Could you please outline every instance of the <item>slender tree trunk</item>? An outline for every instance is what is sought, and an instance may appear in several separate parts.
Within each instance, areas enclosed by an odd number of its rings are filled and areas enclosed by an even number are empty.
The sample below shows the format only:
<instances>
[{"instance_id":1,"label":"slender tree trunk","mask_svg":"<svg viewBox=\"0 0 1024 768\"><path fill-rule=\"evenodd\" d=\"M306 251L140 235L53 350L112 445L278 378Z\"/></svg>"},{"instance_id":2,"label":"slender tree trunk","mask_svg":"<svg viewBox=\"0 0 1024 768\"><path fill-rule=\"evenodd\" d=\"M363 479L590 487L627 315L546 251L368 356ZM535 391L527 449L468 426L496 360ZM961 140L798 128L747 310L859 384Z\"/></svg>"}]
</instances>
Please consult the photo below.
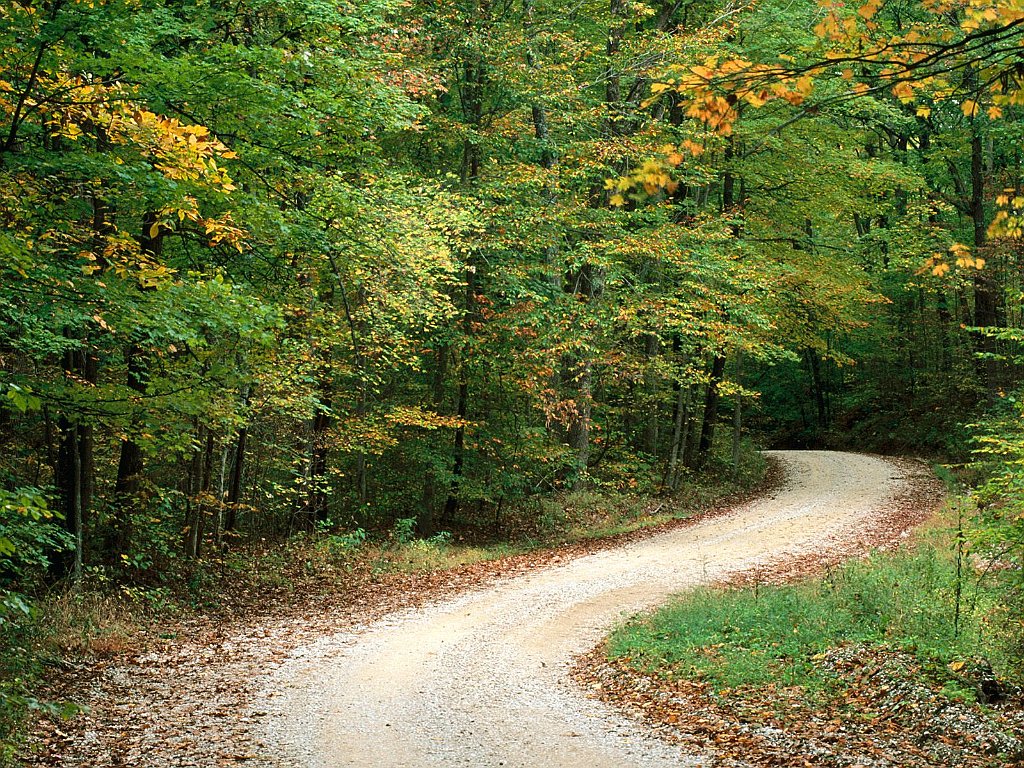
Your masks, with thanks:
<instances>
[{"instance_id":1,"label":"slender tree trunk","mask_svg":"<svg viewBox=\"0 0 1024 768\"><path fill-rule=\"evenodd\" d=\"M465 350L458 361L459 377L456 411L459 422L455 430L453 445L452 477L442 516L442 523L447 524L454 520L459 506L465 459L465 424L469 408L469 371ZM466 275L465 312L463 322L463 331L468 342L473 327L475 308L475 271L469 270Z\"/></svg>"},{"instance_id":2,"label":"slender tree trunk","mask_svg":"<svg viewBox=\"0 0 1024 768\"><path fill-rule=\"evenodd\" d=\"M606 48L606 54L608 58L608 65L605 75L606 88L605 99L607 114L607 132L609 136L624 135L627 131L623 118L621 107L622 98L621 77L616 56L620 52L626 29L626 0L610 0L609 7L613 21L608 33Z\"/></svg>"},{"instance_id":3,"label":"slender tree trunk","mask_svg":"<svg viewBox=\"0 0 1024 768\"><path fill-rule=\"evenodd\" d=\"M659 346L659 338L654 334L644 334L644 355L646 362L643 379L643 409L644 415L642 449L650 456L658 456L660 430L660 420L658 396L658 378L654 369L656 364Z\"/></svg>"},{"instance_id":4,"label":"slender tree trunk","mask_svg":"<svg viewBox=\"0 0 1024 768\"><path fill-rule=\"evenodd\" d=\"M190 503L187 510L186 531L184 546L185 557L196 559L202 555L202 546L211 491L216 440L214 432L199 424L197 436L202 447L194 452L189 474Z\"/></svg>"},{"instance_id":5,"label":"slender tree trunk","mask_svg":"<svg viewBox=\"0 0 1024 768\"><path fill-rule=\"evenodd\" d=\"M74 557L72 571L72 578L75 585L80 585L82 580L83 566L84 516L81 450L78 427L73 427L71 437L74 444L72 451L72 458L74 481L72 491L73 503Z\"/></svg>"},{"instance_id":6,"label":"slender tree trunk","mask_svg":"<svg viewBox=\"0 0 1024 768\"><path fill-rule=\"evenodd\" d=\"M690 418L690 410L693 394L693 387L685 384L678 377L673 383L673 389L675 396L673 419L673 434L669 457L668 467L663 485L673 491L678 489L680 480L680 471L687 441ZM673 343L673 351L679 353L680 343L677 335ZM679 364L679 374L683 372L683 365Z\"/></svg>"},{"instance_id":7,"label":"slender tree trunk","mask_svg":"<svg viewBox=\"0 0 1024 768\"><path fill-rule=\"evenodd\" d=\"M975 257L982 256L986 244L987 226L984 205L985 183L983 145L977 121L972 118L971 125L972 134L971 149L971 192L969 205L973 231L973 249ZM974 311L972 321L975 327L990 328L999 326L1001 291L992 274L993 264L990 263L984 270L975 270L973 279ZM999 367L995 360L979 358L975 366L979 376L988 386L994 386ZM980 333L975 335L975 352L991 354L996 351L995 339Z\"/></svg>"},{"instance_id":8,"label":"slender tree trunk","mask_svg":"<svg viewBox=\"0 0 1024 768\"><path fill-rule=\"evenodd\" d=\"M189 461L185 488L186 502L184 526L184 534L182 546L185 557L194 559L196 550L197 518L202 512L197 508L201 505L202 451L201 446L205 445L205 427L195 418L194 425L196 436L196 447L193 451Z\"/></svg>"},{"instance_id":9,"label":"slender tree trunk","mask_svg":"<svg viewBox=\"0 0 1024 768\"><path fill-rule=\"evenodd\" d=\"M329 434L331 423L329 412L332 404L332 397L330 391L324 390L320 399L323 407L316 412L313 419L310 453L310 486L308 498L307 515L308 523L313 524L327 520L328 514L327 493L323 486L326 477ZM360 466L357 472L358 476L360 503L365 503L365 466Z\"/></svg>"},{"instance_id":10,"label":"slender tree trunk","mask_svg":"<svg viewBox=\"0 0 1024 768\"><path fill-rule=\"evenodd\" d=\"M140 491L144 465L141 447L133 439L127 438L121 441L120 455L115 485L115 497L130 504L129 499ZM148 369L146 354L139 345L132 343L125 353L128 387L135 392L143 395L146 391Z\"/></svg>"},{"instance_id":11,"label":"slender tree trunk","mask_svg":"<svg viewBox=\"0 0 1024 768\"><path fill-rule=\"evenodd\" d=\"M724 373L726 362L726 356L722 353L717 353L713 359L708 386L706 391L702 426L695 467L699 469L705 465L712 449L720 399L720 384Z\"/></svg>"},{"instance_id":12,"label":"slender tree trunk","mask_svg":"<svg viewBox=\"0 0 1024 768\"><path fill-rule=\"evenodd\" d=\"M739 477L741 454L742 414L743 400L743 396L737 391L735 398L732 427L732 457L733 481L736 482ZM737 387L739 384L742 369L741 358L737 354L736 373Z\"/></svg>"},{"instance_id":13,"label":"slender tree trunk","mask_svg":"<svg viewBox=\"0 0 1024 768\"><path fill-rule=\"evenodd\" d=\"M465 455L465 429L461 421L464 421L468 413L468 403L469 389L468 382L464 376L459 383L457 406L457 414L461 423L456 427L453 445L453 455L452 478L444 509L442 520L446 524L453 521L458 510L460 499L459 495L463 478Z\"/></svg>"},{"instance_id":14,"label":"slender tree trunk","mask_svg":"<svg viewBox=\"0 0 1024 768\"><path fill-rule=\"evenodd\" d=\"M590 438L592 403L592 361L588 353L565 355L562 361L562 389L571 394L574 407L566 428L565 438L573 454L575 470L571 485L576 488L583 483L590 458ZM610 0L609 7L613 20L608 32L606 47L607 66L605 72L605 135L609 138L622 135L626 131L621 108L621 76L616 58L620 51L626 28L626 0ZM601 277L596 267L585 263L580 269L566 275L566 289L588 305L600 294ZM603 200L601 193L594 193L592 197L596 205Z\"/></svg>"},{"instance_id":15,"label":"slender tree trunk","mask_svg":"<svg viewBox=\"0 0 1024 768\"><path fill-rule=\"evenodd\" d=\"M422 537L426 538L436 534L436 477L433 467L428 467L425 471L420 513L417 517L417 533ZM448 360L448 349L446 345L440 345L435 349L434 362L434 367L431 386L431 408L435 414L441 415L444 409L445 391L445 382L447 374Z\"/></svg>"},{"instance_id":16,"label":"slender tree trunk","mask_svg":"<svg viewBox=\"0 0 1024 768\"><path fill-rule=\"evenodd\" d=\"M58 508L63 518L63 526L74 542L74 549L57 555L50 570L55 578L71 577L76 586L81 580L85 544L81 438L80 428L62 416L58 423L57 436L59 441L54 469L55 485L57 490Z\"/></svg>"},{"instance_id":17,"label":"slender tree trunk","mask_svg":"<svg viewBox=\"0 0 1024 768\"><path fill-rule=\"evenodd\" d=\"M588 465L590 453L590 436L592 404L592 365L588 357L582 356L574 356L563 360L562 375L563 388L572 391L574 396L574 407L566 429L565 440L572 450L577 471L577 476L573 484L580 482L582 474Z\"/></svg>"},{"instance_id":18,"label":"slender tree trunk","mask_svg":"<svg viewBox=\"0 0 1024 768\"><path fill-rule=\"evenodd\" d=\"M700 384L695 383L690 386L690 393L688 401L689 415L684 424L681 446L683 451L683 465L690 469L696 468L700 432L697 428L698 424L702 422L703 410L703 404L700 398L701 390Z\"/></svg>"},{"instance_id":19,"label":"slender tree trunk","mask_svg":"<svg viewBox=\"0 0 1024 768\"><path fill-rule=\"evenodd\" d=\"M116 510L113 527L112 554L116 556L126 551L129 545L131 536L131 513L138 503L143 482L144 463L142 447L129 436L121 441L120 452L114 492L114 503ZM141 395L146 393L148 382L149 352L143 347L139 335L135 335L125 351L125 360L127 376L126 383L129 389ZM142 253L154 259L158 259L162 251L162 233L154 230L158 220L155 212L151 211L145 214L142 221L142 230L138 240ZM128 435L138 431L138 424L132 424Z\"/></svg>"},{"instance_id":20,"label":"slender tree trunk","mask_svg":"<svg viewBox=\"0 0 1024 768\"><path fill-rule=\"evenodd\" d=\"M86 554L86 528L90 520L95 484L95 467L92 425L75 422L65 414L58 419L56 434L57 446L56 454L50 454L54 471L54 483L63 525L75 542L75 549L57 556L50 570L56 579L70 576L77 579L81 574L81 566ZM86 349L65 352L63 363L65 376L79 378L94 384L97 380L97 359ZM65 338L72 338L72 329L65 329Z\"/></svg>"},{"instance_id":21,"label":"slender tree trunk","mask_svg":"<svg viewBox=\"0 0 1024 768\"><path fill-rule=\"evenodd\" d=\"M243 424L236 436L234 453L228 483L227 494L225 499L226 511L223 528L225 533L235 532L237 526L238 508L240 501L244 467L248 440L248 424ZM243 406L248 408L251 396L250 390L247 386L243 391Z\"/></svg>"},{"instance_id":22,"label":"slender tree trunk","mask_svg":"<svg viewBox=\"0 0 1024 768\"><path fill-rule=\"evenodd\" d=\"M973 245L977 256L986 243L986 222L984 206L985 183L983 161L983 149L981 137L976 128L973 131L971 146L971 191L970 210L973 232ZM974 282L975 303L974 324L980 327L993 327L997 324L998 310L997 289L994 281L988 273L978 270Z\"/></svg>"},{"instance_id":23,"label":"slender tree trunk","mask_svg":"<svg viewBox=\"0 0 1024 768\"><path fill-rule=\"evenodd\" d=\"M952 370L952 356L950 347L953 343L954 332L953 327L953 319L949 309L947 293L940 290L937 300L936 309L940 333L940 371L948 378Z\"/></svg>"},{"instance_id":24,"label":"slender tree trunk","mask_svg":"<svg viewBox=\"0 0 1024 768\"><path fill-rule=\"evenodd\" d=\"M459 420L453 440L452 476L442 515L442 524L453 521L458 511L465 461L465 422L469 409L469 371L466 348L473 331L475 313L476 265L468 262L465 274L466 285L463 324L465 346L458 360L459 381L456 410ZM483 120L483 105L484 89L487 83L486 65L481 56L474 55L463 63L463 80L461 88L464 117L468 125L475 131L480 130ZM473 187L479 181L481 154L479 144L468 139L464 142L461 165L461 181L465 187ZM480 6L483 12L489 11L489 2Z\"/></svg>"},{"instance_id":25,"label":"slender tree trunk","mask_svg":"<svg viewBox=\"0 0 1024 768\"><path fill-rule=\"evenodd\" d=\"M114 503L115 513L112 526L109 554L115 557L126 552L130 544L132 533L132 515L140 500L144 477L144 460L141 446L129 436L121 441L114 491ZM148 373L148 355L137 343L131 343L125 353L128 388L140 394L146 393ZM139 430L136 422L129 427L129 433Z\"/></svg>"},{"instance_id":26,"label":"slender tree trunk","mask_svg":"<svg viewBox=\"0 0 1024 768\"><path fill-rule=\"evenodd\" d=\"M570 485L575 488L583 482L590 458L590 438L592 403L592 362L588 352L579 352L564 354L561 366L561 388L563 392L570 393L573 407L567 421L564 438L573 453L573 474ZM570 292L588 306L600 291L596 285L593 265L585 264L576 273L569 275Z\"/></svg>"},{"instance_id":27,"label":"slender tree trunk","mask_svg":"<svg viewBox=\"0 0 1024 768\"><path fill-rule=\"evenodd\" d=\"M816 408L818 439L821 440L829 427L829 423L825 384L822 376L820 358L816 350L806 347L804 354L811 380L812 389Z\"/></svg>"}]
</instances>

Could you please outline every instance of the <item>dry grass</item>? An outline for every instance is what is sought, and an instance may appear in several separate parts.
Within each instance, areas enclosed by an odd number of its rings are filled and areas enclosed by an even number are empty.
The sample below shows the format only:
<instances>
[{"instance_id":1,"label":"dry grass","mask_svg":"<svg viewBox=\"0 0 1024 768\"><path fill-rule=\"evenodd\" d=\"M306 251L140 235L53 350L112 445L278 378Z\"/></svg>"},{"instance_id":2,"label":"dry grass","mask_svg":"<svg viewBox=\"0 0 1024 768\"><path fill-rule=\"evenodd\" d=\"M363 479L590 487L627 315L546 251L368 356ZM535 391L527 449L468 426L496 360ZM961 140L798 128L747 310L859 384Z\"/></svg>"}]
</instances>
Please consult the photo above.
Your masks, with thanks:
<instances>
[{"instance_id":1,"label":"dry grass","mask_svg":"<svg viewBox=\"0 0 1024 768\"><path fill-rule=\"evenodd\" d=\"M141 622L138 607L125 596L83 592L54 593L41 600L37 606L41 635L47 638L47 643L60 652L86 656L106 656L124 653L137 647Z\"/></svg>"}]
</instances>

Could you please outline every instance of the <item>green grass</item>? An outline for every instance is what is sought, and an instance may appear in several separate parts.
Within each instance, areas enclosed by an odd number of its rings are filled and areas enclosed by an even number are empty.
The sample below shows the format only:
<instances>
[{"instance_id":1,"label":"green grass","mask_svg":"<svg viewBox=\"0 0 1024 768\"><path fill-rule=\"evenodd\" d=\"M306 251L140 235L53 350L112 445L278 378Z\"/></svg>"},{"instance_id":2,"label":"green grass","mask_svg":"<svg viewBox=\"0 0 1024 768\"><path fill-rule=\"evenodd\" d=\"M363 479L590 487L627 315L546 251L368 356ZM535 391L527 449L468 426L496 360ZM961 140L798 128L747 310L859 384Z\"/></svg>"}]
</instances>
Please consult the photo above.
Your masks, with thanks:
<instances>
[{"instance_id":1,"label":"green grass","mask_svg":"<svg viewBox=\"0 0 1024 768\"><path fill-rule=\"evenodd\" d=\"M607 646L611 659L624 657L644 671L705 681L717 690L774 683L819 690L831 682L814 664L815 658L830 648L850 643L881 645L912 651L932 667L962 658L984 656L1006 672L1003 650L984 619L994 607L994 596L975 582L965 584L959 631L954 627L956 563L946 540L923 542L910 552L876 555L868 560L850 563L818 578L783 586L762 585L749 588L705 588L686 594L654 614L627 624L612 635Z\"/></svg>"}]
</instances>

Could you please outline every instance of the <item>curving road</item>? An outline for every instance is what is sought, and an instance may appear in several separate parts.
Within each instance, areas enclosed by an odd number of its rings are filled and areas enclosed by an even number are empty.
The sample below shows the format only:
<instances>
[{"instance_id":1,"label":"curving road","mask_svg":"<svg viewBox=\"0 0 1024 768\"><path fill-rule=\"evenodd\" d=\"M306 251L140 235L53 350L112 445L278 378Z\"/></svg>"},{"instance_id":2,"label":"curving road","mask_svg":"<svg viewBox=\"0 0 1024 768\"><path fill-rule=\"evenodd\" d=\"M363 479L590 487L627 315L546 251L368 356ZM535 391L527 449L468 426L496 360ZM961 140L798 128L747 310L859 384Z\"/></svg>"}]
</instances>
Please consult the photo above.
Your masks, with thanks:
<instances>
[{"instance_id":1,"label":"curving road","mask_svg":"<svg viewBox=\"0 0 1024 768\"><path fill-rule=\"evenodd\" d=\"M339 634L296 652L267 682L273 713L263 737L278 765L371 767L490 766L613 768L700 765L699 758L682 757L677 749L644 734L599 703L588 699L566 677L571 657L592 647L618 622L680 590L786 556L825 551L856 538L859 527L884 510L907 481L900 469L883 459L854 453L810 452L772 452L782 463L787 477L781 489L726 514L615 549L599 552L421 609L402 612L356 631Z\"/></svg>"}]
</instances>

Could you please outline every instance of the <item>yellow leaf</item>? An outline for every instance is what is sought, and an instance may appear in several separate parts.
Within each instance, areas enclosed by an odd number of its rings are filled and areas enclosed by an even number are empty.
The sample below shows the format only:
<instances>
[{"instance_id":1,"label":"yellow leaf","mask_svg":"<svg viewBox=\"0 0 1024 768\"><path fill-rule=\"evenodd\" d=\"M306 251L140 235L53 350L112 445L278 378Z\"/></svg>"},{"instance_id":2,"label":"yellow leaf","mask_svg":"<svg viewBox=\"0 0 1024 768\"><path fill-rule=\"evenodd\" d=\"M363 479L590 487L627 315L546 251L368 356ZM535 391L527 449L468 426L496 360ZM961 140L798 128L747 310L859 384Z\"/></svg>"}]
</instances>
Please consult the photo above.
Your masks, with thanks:
<instances>
[{"instance_id":1,"label":"yellow leaf","mask_svg":"<svg viewBox=\"0 0 1024 768\"><path fill-rule=\"evenodd\" d=\"M1002 109L997 106L991 106L987 112L989 118L993 120L1000 118L1004 115Z\"/></svg>"},{"instance_id":2,"label":"yellow leaf","mask_svg":"<svg viewBox=\"0 0 1024 768\"><path fill-rule=\"evenodd\" d=\"M682 142L683 147L689 151L692 155L697 156L701 155L704 151L704 147L700 144L691 140L687 139Z\"/></svg>"},{"instance_id":3,"label":"yellow leaf","mask_svg":"<svg viewBox=\"0 0 1024 768\"><path fill-rule=\"evenodd\" d=\"M961 106L962 111L965 116L972 117L978 113L980 107L977 101L973 100L965 100Z\"/></svg>"},{"instance_id":4,"label":"yellow leaf","mask_svg":"<svg viewBox=\"0 0 1024 768\"><path fill-rule=\"evenodd\" d=\"M154 223L149 227L148 235L150 239L156 238L159 233L160 227L160 223Z\"/></svg>"},{"instance_id":5,"label":"yellow leaf","mask_svg":"<svg viewBox=\"0 0 1024 768\"><path fill-rule=\"evenodd\" d=\"M866 20L872 18L878 11L880 4L880 0L869 0L869 2L859 8L857 12L860 16Z\"/></svg>"},{"instance_id":6,"label":"yellow leaf","mask_svg":"<svg viewBox=\"0 0 1024 768\"><path fill-rule=\"evenodd\" d=\"M917 116L923 118L927 119L932 111L930 107L924 106L919 106L916 112Z\"/></svg>"},{"instance_id":7,"label":"yellow leaf","mask_svg":"<svg viewBox=\"0 0 1024 768\"><path fill-rule=\"evenodd\" d=\"M609 202L612 206L619 207L625 205L626 200L622 194L616 193L610 197Z\"/></svg>"},{"instance_id":8,"label":"yellow leaf","mask_svg":"<svg viewBox=\"0 0 1024 768\"><path fill-rule=\"evenodd\" d=\"M914 95L913 87L908 81L901 81L894 86L892 90L894 95L902 101L905 102L912 100Z\"/></svg>"},{"instance_id":9,"label":"yellow leaf","mask_svg":"<svg viewBox=\"0 0 1024 768\"><path fill-rule=\"evenodd\" d=\"M763 92L748 91L743 97L751 106L758 108L765 103Z\"/></svg>"}]
</instances>

